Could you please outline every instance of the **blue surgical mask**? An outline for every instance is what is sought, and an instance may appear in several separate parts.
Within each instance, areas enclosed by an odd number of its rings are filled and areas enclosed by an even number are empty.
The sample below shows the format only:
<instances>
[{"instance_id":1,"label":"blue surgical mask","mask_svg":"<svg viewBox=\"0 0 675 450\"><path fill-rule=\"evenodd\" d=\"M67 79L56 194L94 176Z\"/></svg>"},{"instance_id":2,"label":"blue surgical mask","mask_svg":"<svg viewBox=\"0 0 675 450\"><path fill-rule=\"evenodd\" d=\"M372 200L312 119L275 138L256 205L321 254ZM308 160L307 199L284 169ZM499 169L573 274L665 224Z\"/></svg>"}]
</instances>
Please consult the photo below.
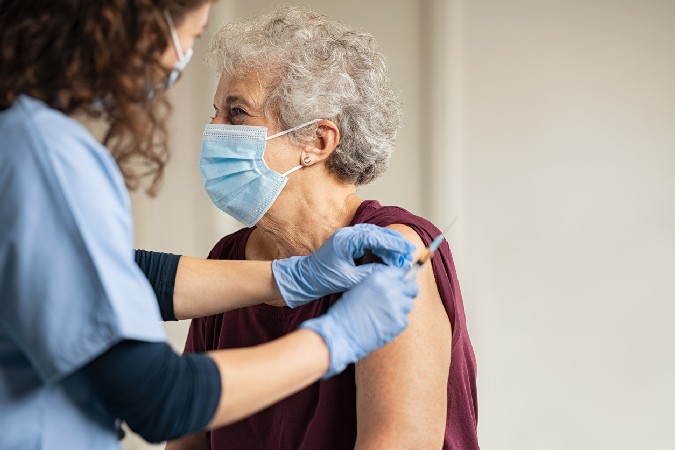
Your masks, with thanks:
<instances>
[{"instance_id":1,"label":"blue surgical mask","mask_svg":"<svg viewBox=\"0 0 675 450\"><path fill-rule=\"evenodd\" d=\"M211 200L217 207L248 227L254 226L270 208L287 182L289 174L302 168L301 164L283 173L275 172L268 167L263 157L267 141L322 120L317 119L267 137L267 127L234 125L207 125L203 134L201 147L200 168L204 187Z\"/></svg>"}]
</instances>

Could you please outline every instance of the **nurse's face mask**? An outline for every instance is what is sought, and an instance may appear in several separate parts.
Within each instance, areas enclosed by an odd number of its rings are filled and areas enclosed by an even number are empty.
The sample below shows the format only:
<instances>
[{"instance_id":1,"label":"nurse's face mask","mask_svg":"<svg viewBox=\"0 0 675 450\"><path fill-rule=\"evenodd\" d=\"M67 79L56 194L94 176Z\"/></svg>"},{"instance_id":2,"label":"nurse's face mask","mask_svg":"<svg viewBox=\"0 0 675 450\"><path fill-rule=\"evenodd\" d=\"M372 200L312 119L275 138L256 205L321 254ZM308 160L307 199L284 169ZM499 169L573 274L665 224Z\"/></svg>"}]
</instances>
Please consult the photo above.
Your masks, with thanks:
<instances>
[{"instance_id":1,"label":"nurse's face mask","mask_svg":"<svg viewBox=\"0 0 675 450\"><path fill-rule=\"evenodd\" d=\"M148 98L152 99L155 95L156 91L162 89L167 89L173 86L180 77L185 68L192 58L193 52L192 47L185 52L183 52L177 31L171 15L167 10L164 10L164 15L170 29L172 44L178 58L167 78L156 85L150 85L148 89Z\"/></svg>"},{"instance_id":2,"label":"nurse's face mask","mask_svg":"<svg viewBox=\"0 0 675 450\"><path fill-rule=\"evenodd\" d=\"M302 168L301 164L283 173L275 172L268 167L263 157L267 141L317 122L322 119L316 119L267 137L267 128L259 126L208 124L204 130L201 147L200 168L204 187L211 200L217 207L248 227L253 227L270 208L287 182L289 174Z\"/></svg>"}]
</instances>

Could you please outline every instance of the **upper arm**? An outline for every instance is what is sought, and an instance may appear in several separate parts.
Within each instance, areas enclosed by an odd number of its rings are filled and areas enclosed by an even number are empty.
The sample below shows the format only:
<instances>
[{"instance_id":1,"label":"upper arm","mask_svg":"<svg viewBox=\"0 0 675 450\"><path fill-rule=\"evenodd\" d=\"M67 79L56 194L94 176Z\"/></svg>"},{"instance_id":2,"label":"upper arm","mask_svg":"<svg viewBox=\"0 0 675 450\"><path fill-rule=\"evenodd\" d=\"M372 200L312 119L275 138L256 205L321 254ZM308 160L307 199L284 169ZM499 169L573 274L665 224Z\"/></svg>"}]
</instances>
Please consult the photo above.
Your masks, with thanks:
<instances>
[{"instance_id":1,"label":"upper arm","mask_svg":"<svg viewBox=\"0 0 675 450\"><path fill-rule=\"evenodd\" d=\"M418 274L420 291L411 314L408 328L392 342L379 349L356 364L357 408L357 448L441 448L446 424L448 371L450 363L452 329L437 287L431 264L426 264ZM399 231L417 247L415 257L423 250L424 244L417 234L410 228L404 225L395 224L387 227Z\"/></svg>"}]
</instances>

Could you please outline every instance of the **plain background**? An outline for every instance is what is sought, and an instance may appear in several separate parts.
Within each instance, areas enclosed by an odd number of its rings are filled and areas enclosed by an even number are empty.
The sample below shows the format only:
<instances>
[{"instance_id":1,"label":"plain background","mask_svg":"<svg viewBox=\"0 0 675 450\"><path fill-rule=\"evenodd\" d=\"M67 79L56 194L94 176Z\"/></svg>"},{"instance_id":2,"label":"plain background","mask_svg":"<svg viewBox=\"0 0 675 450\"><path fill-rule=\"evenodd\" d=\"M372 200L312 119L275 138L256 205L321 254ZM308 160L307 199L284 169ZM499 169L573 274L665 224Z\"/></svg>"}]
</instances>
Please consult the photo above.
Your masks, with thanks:
<instances>
[{"instance_id":1,"label":"plain background","mask_svg":"<svg viewBox=\"0 0 675 450\"><path fill-rule=\"evenodd\" d=\"M675 399L675 78L675 0L420 0L318 0L305 3L326 15L372 32L387 56L391 77L401 91L406 119L390 169L383 179L361 190L362 196L402 206L444 227L457 214L460 220L448 237L455 256L471 335L478 360L479 434L483 449L673 449L675 442L671 432ZM174 109L171 125L173 156L161 194L153 201L138 193L133 196L138 247L205 257L215 241L240 226L213 206L202 189L197 166L201 133L209 119L216 80L202 63L208 35L197 46L193 61L172 93ZM227 20L267 8L274 3L261 0L222 0L213 6L209 28L212 33ZM181 351L188 323L166 326L173 346ZM152 448L132 436L122 443L126 450Z\"/></svg>"}]
</instances>

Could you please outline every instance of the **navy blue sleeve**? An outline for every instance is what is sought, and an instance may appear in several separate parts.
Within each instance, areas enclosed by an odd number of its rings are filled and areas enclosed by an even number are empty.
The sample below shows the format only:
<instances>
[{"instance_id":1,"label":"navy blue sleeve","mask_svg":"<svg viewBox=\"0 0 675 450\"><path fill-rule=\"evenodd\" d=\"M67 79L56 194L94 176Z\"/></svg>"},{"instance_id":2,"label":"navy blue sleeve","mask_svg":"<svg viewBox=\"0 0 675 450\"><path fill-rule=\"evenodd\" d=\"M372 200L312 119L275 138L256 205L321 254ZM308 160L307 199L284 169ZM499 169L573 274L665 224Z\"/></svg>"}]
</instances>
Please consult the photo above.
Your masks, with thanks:
<instances>
[{"instance_id":1,"label":"navy blue sleeve","mask_svg":"<svg viewBox=\"0 0 675 450\"><path fill-rule=\"evenodd\" d=\"M125 421L130 428L149 442L159 442L178 438L184 435L204 430L216 412L221 396L221 380L218 368L212 359L202 354L177 355L167 344L126 340L114 346L82 369L85 378L106 409L114 416Z\"/></svg>"},{"instance_id":2,"label":"navy blue sleeve","mask_svg":"<svg viewBox=\"0 0 675 450\"><path fill-rule=\"evenodd\" d=\"M135 254L135 261L151 284L157 298L161 315L164 321L173 321L177 320L175 316L173 300L175 281L179 261L181 256L169 253L162 253L136 249Z\"/></svg>"}]
</instances>

